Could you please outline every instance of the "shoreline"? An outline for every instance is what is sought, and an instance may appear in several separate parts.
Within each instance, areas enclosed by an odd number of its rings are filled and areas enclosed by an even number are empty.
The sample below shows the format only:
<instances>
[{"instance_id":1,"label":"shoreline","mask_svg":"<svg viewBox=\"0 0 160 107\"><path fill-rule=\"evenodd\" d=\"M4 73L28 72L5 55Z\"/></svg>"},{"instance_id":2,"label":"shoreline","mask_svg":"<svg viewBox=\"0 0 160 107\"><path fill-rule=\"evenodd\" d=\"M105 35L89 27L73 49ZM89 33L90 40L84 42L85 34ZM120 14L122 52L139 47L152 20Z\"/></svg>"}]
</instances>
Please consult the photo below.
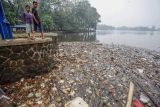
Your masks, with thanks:
<instances>
[{"instance_id":1,"label":"shoreline","mask_svg":"<svg viewBox=\"0 0 160 107\"><path fill-rule=\"evenodd\" d=\"M121 47L133 49L136 49L140 51L145 51L143 52L147 51L145 52L151 52L156 54L160 54L160 51L154 50L149 49L140 47L132 46L127 45L123 44L117 44L111 43L113 44L101 43L104 45L112 45L117 47Z\"/></svg>"},{"instance_id":2,"label":"shoreline","mask_svg":"<svg viewBox=\"0 0 160 107\"><path fill-rule=\"evenodd\" d=\"M156 107L155 105L160 103L160 91L160 80L159 82L160 74L160 54L159 52L138 48L128 46L124 46L104 44L96 42L63 42L59 44L59 55L55 57L56 64L52 71L49 73L29 79L21 79L21 81L15 83L3 85L1 87L13 101L17 104L22 107L37 106L47 107L52 104L56 105L56 107L63 107L66 102L76 97L82 97L89 105L89 107L105 107L103 106L112 107L124 107L126 103L128 89L130 81L133 81L136 85L134 95L138 100L143 93L148 99L148 93L152 100L149 100L145 105L145 107ZM144 88L145 88L146 92L142 89L136 84L137 82Z\"/></svg>"}]
</instances>

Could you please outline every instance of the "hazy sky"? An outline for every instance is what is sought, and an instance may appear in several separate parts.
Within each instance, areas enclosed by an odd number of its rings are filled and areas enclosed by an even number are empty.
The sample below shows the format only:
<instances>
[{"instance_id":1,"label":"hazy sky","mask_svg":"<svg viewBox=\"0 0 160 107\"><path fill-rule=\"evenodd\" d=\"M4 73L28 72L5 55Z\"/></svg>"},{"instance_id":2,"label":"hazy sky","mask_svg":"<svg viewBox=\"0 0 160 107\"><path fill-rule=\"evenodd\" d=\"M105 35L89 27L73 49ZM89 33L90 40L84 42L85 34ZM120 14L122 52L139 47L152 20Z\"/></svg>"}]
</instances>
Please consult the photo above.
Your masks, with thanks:
<instances>
[{"instance_id":1,"label":"hazy sky","mask_svg":"<svg viewBox=\"0 0 160 107\"><path fill-rule=\"evenodd\" d=\"M101 16L101 20L103 24L111 25L116 26L142 26L150 26L154 25L160 27L160 0L89 0L92 6L96 7Z\"/></svg>"}]
</instances>

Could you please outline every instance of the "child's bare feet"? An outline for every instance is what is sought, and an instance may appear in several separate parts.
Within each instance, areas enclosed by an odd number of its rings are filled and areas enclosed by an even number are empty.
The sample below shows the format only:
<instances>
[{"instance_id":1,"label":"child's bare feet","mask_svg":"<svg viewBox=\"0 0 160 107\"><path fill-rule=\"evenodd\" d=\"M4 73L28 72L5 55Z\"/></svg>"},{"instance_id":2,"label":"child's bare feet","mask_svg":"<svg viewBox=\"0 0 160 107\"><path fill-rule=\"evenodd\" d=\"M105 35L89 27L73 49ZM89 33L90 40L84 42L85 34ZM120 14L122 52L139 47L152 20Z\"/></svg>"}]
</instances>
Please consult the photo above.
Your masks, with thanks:
<instances>
[{"instance_id":1,"label":"child's bare feet","mask_svg":"<svg viewBox=\"0 0 160 107\"><path fill-rule=\"evenodd\" d=\"M40 38L44 39L44 36L40 35Z\"/></svg>"},{"instance_id":2,"label":"child's bare feet","mask_svg":"<svg viewBox=\"0 0 160 107\"><path fill-rule=\"evenodd\" d=\"M31 37L31 40L35 40L35 37Z\"/></svg>"},{"instance_id":3,"label":"child's bare feet","mask_svg":"<svg viewBox=\"0 0 160 107\"><path fill-rule=\"evenodd\" d=\"M28 39L30 39L31 35L30 37L30 33L28 33Z\"/></svg>"},{"instance_id":4,"label":"child's bare feet","mask_svg":"<svg viewBox=\"0 0 160 107\"><path fill-rule=\"evenodd\" d=\"M41 32L41 38L44 39L44 34L45 33Z\"/></svg>"}]
</instances>

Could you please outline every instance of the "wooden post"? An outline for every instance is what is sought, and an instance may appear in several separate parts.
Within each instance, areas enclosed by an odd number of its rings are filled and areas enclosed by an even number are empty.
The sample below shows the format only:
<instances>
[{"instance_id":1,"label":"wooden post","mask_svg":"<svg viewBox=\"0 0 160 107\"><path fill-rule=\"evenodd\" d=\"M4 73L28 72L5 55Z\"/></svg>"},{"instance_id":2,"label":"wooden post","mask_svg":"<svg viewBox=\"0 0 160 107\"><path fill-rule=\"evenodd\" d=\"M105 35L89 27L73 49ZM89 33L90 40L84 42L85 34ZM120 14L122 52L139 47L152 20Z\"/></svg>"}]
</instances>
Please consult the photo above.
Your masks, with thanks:
<instances>
[{"instance_id":1,"label":"wooden post","mask_svg":"<svg viewBox=\"0 0 160 107\"><path fill-rule=\"evenodd\" d=\"M128 95L126 107L131 107L132 105L132 101L134 90L134 86L133 82L130 82L129 90Z\"/></svg>"}]
</instances>

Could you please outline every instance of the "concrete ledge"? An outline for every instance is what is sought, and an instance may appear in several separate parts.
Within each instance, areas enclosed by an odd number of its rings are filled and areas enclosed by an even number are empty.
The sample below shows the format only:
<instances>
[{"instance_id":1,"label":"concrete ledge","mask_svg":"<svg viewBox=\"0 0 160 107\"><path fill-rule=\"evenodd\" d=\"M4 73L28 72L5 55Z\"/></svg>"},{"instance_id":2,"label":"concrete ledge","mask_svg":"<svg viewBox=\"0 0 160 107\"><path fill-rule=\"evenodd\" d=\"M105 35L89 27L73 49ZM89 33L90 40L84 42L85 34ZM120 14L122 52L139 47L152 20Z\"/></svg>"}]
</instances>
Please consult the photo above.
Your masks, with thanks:
<instances>
[{"instance_id":1,"label":"concrete ledge","mask_svg":"<svg viewBox=\"0 0 160 107\"><path fill-rule=\"evenodd\" d=\"M0 46L6 46L19 45L23 45L32 44L39 43L52 42L52 38L44 38L46 39L37 38L34 40L30 40L26 38L21 38L17 39L5 40L1 40L0 42Z\"/></svg>"},{"instance_id":2,"label":"concrete ledge","mask_svg":"<svg viewBox=\"0 0 160 107\"><path fill-rule=\"evenodd\" d=\"M54 64L54 55L56 54L58 47L58 42L57 36L52 36L52 38L44 38L46 39L37 38L34 40L29 40L26 38L13 39L13 40L0 41L0 84L3 84L17 81L23 78L33 77L40 74L48 72L53 68Z\"/></svg>"}]
</instances>

